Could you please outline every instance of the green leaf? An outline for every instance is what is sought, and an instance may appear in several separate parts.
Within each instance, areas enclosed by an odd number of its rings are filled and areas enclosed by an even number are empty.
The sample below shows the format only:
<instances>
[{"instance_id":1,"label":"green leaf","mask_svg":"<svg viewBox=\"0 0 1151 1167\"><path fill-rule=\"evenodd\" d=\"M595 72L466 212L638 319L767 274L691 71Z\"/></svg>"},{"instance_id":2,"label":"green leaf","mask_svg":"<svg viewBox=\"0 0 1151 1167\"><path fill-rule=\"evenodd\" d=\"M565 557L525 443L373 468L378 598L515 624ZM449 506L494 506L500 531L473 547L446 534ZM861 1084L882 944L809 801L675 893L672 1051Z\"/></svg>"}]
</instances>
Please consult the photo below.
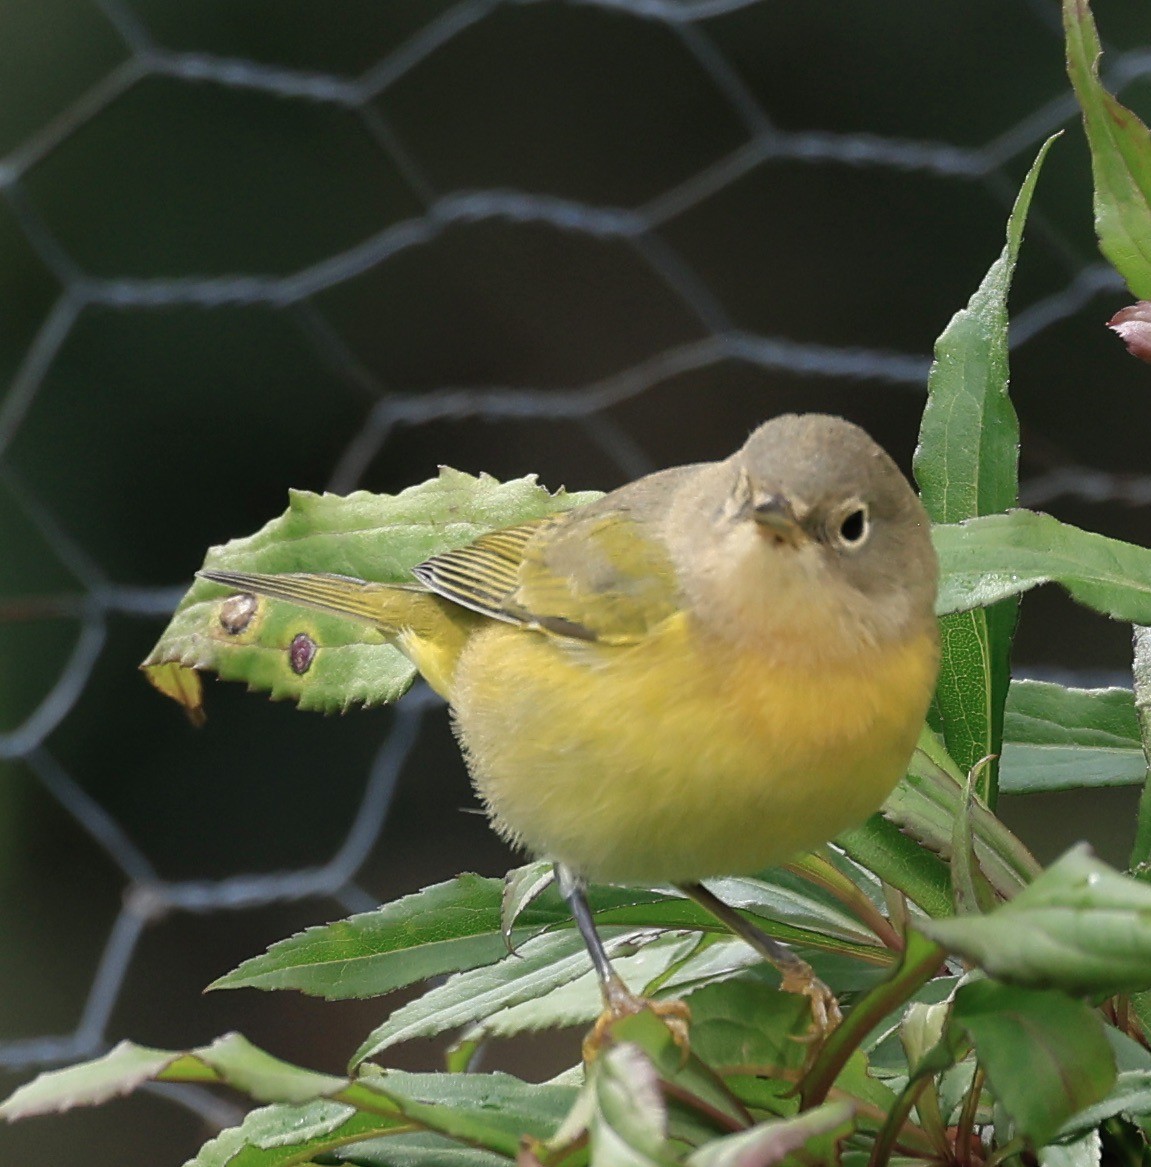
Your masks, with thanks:
<instances>
[{"instance_id":1,"label":"green leaf","mask_svg":"<svg viewBox=\"0 0 1151 1167\"><path fill-rule=\"evenodd\" d=\"M851 858L905 895L928 915L941 917L951 912L950 880L946 865L935 855L902 832L896 822L886 818L886 812L873 815L859 826L843 832L834 840Z\"/></svg>"},{"instance_id":2,"label":"green leaf","mask_svg":"<svg viewBox=\"0 0 1151 1167\"><path fill-rule=\"evenodd\" d=\"M591 964L581 936L573 929L528 938L515 952L495 964L456 974L396 1011L367 1038L352 1058L352 1066L376 1057L387 1048L414 1038L431 1037L476 1022L502 1009L545 996L562 985L587 974ZM616 938L634 935L634 930L618 927L599 928L601 938L610 951Z\"/></svg>"},{"instance_id":3,"label":"green leaf","mask_svg":"<svg viewBox=\"0 0 1151 1167\"><path fill-rule=\"evenodd\" d=\"M941 567L940 589L936 611L941 614L987 605L1045 583L1056 582L1065 587L1076 601L1113 618L1139 624L1151 624L1151 550L1064 524L1048 515L1017 509L1006 514L986 516L957 524L933 527L933 536Z\"/></svg>"},{"instance_id":4,"label":"green leaf","mask_svg":"<svg viewBox=\"0 0 1151 1167\"><path fill-rule=\"evenodd\" d=\"M514 1158L524 1135L540 1139L550 1136L570 1109L578 1091L572 1087L526 1083L507 1074L418 1074L397 1070L385 1070L356 1079L340 1097L363 1111L387 1105L411 1124Z\"/></svg>"},{"instance_id":5,"label":"green leaf","mask_svg":"<svg viewBox=\"0 0 1151 1167\"><path fill-rule=\"evenodd\" d=\"M725 1083L715 1067L702 1058L695 1048L697 1014L693 1005L692 1015L691 1048L684 1048L667 1022L650 1009L611 1021L606 1034L612 1042L630 1043L642 1049L661 1079L665 1096L675 1105L671 1112L673 1132L676 1126L686 1129L685 1117L741 1128L752 1124L751 1116Z\"/></svg>"},{"instance_id":6,"label":"green leaf","mask_svg":"<svg viewBox=\"0 0 1151 1167\"><path fill-rule=\"evenodd\" d=\"M396 1119L356 1111L352 1106L325 1100L317 1100L303 1105L274 1105L251 1111L239 1127L227 1129L205 1144L186 1167L274 1167L311 1161L314 1156L334 1151L350 1143L373 1139L382 1133L397 1127Z\"/></svg>"},{"instance_id":7,"label":"green leaf","mask_svg":"<svg viewBox=\"0 0 1151 1167\"><path fill-rule=\"evenodd\" d=\"M444 468L436 478L392 496L359 491L347 496L291 491L288 510L253 535L210 549L203 566L208 569L271 572L328 572L386 583L411 583L411 569L430 556L466 544L487 531L523 522L591 501L598 494L549 493L529 477L504 483ZM295 699L301 708L334 711L359 703L371 705L396 700L411 684L416 671L407 659L368 625L259 598L240 610L219 585L197 579L178 606L171 621L142 667L156 686L198 715L201 687L188 670L212 670L225 680L241 680L277 699ZM310 638L318 650L302 674L293 669L289 648L300 633Z\"/></svg>"},{"instance_id":8,"label":"green leaf","mask_svg":"<svg viewBox=\"0 0 1151 1167\"><path fill-rule=\"evenodd\" d=\"M737 980L705 987L692 996L692 1051L722 1075L785 1076L802 1068L808 1054L802 1040L811 1024L810 1006L806 999L798 994L769 990L761 983Z\"/></svg>"},{"instance_id":9,"label":"green leaf","mask_svg":"<svg viewBox=\"0 0 1151 1167\"><path fill-rule=\"evenodd\" d=\"M407 1133L370 1141L334 1151L332 1161L362 1167L508 1167L508 1157L458 1143L434 1133Z\"/></svg>"},{"instance_id":10,"label":"green leaf","mask_svg":"<svg viewBox=\"0 0 1151 1167\"><path fill-rule=\"evenodd\" d=\"M373 910L322 926L313 927L273 945L265 954L250 959L209 986L214 989L248 987L267 989L290 988L332 1000L379 995L426 978L495 963L508 953L501 932L500 909L501 881L466 873ZM555 921L554 913L537 919L529 908L519 937Z\"/></svg>"},{"instance_id":11,"label":"green leaf","mask_svg":"<svg viewBox=\"0 0 1151 1167\"><path fill-rule=\"evenodd\" d=\"M821 937L838 939L862 948L876 948L876 938L869 928L853 915L849 914L833 896L804 879L781 869L772 869L756 877L727 877L707 880L708 888L726 904L752 916L757 925L785 922Z\"/></svg>"},{"instance_id":12,"label":"green leaf","mask_svg":"<svg viewBox=\"0 0 1151 1167\"><path fill-rule=\"evenodd\" d=\"M300 1149L323 1150L352 1140L374 1138L386 1131L422 1128L514 1159L522 1136L547 1137L570 1109L577 1091L569 1087L532 1085L503 1074L408 1074L401 1071L378 1071L351 1079L317 1073L285 1063L234 1034L191 1051L162 1051L124 1044L94 1062L49 1073L17 1091L0 1110L9 1119L101 1102L115 1094L128 1092L148 1080L230 1085L259 1101L294 1104L258 1112L241 1127L225 1133L204 1148L196 1162L202 1167L267 1167L280 1162L303 1162ZM296 1157L279 1155L281 1148L295 1148Z\"/></svg>"},{"instance_id":13,"label":"green leaf","mask_svg":"<svg viewBox=\"0 0 1151 1167\"><path fill-rule=\"evenodd\" d=\"M1015 898L986 915L925 921L920 926L928 936L1004 981L1035 987L1054 987L1076 994L1134 991L1151 987L1151 886L1118 873L1092 856L1083 844L1069 851Z\"/></svg>"},{"instance_id":14,"label":"green leaf","mask_svg":"<svg viewBox=\"0 0 1151 1167\"><path fill-rule=\"evenodd\" d=\"M958 989L952 1011L952 1024L969 1035L998 1100L1012 1118L1017 1132L1035 1146L1045 1145L1073 1115L1105 1097L1116 1079L1115 1060L1096 1011L1058 991L1025 990L989 981L978 981Z\"/></svg>"},{"instance_id":15,"label":"green leaf","mask_svg":"<svg viewBox=\"0 0 1151 1167\"><path fill-rule=\"evenodd\" d=\"M624 1043L607 1050L596 1059L591 1070L595 1104L588 1128L592 1162L598 1167L670 1167L675 1161L667 1142L667 1113L655 1067L639 1046L632 1043Z\"/></svg>"},{"instance_id":16,"label":"green leaf","mask_svg":"<svg viewBox=\"0 0 1151 1167\"><path fill-rule=\"evenodd\" d=\"M830 1154L831 1147L852 1132L853 1112L849 1103L835 1102L826 1104L793 1118L771 1120L749 1129L714 1140L690 1154L687 1160L688 1167L773 1167L795 1152L807 1149L809 1153L817 1151L808 1144L817 1143L819 1148L814 1161L821 1162L835 1161ZM800 1161L807 1161L807 1156L800 1156Z\"/></svg>"},{"instance_id":17,"label":"green leaf","mask_svg":"<svg viewBox=\"0 0 1151 1167\"><path fill-rule=\"evenodd\" d=\"M1081 1138L1070 1143L1049 1145L1040 1150L1038 1157L1040 1167L1098 1167L1102 1158L1102 1144L1098 1131L1091 1130Z\"/></svg>"},{"instance_id":18,"label":"green leaf","mask_svg":"<svg viewBox=\"0 0 1151 1167\"><path fill-rule=\"evenodd\" d=\"M588 963L584 974L557 987L543 996L532 998L490 1014L468 1031L468 1037L483 1036L507 1037L543 1029L591 1025L604 1009L600 983ZM671 969L678 967L699 946L699 938L693 934L670 933L665 935L632 933L626 944L618 939L609 950L615 971L633 991L640 995L661 997L658 987Z\"/></svg>"},{"instance_id":19,"label":"green leaf","mask_svg":"<svg viewBox=\"0 0 1151 1167\"><path fill-rule=\"evenodd\" d=\"M965 783L960 779L951 760L931 730L925 727L904 779L884 804L883 814L903 831L943 858L952 861L955 823L966 814L973 834L974 851L981 870L992 885L1005 897L1013 896L1039 872L1039 866L1019 839L981 801L966 806ZM951 908L948 888L948 909L932 915L949 915Z\"/></svg>"},{"instance_id":20,"label":"green leaf","mask_svg":"<svg viewBox=\"0 0 1151 1167\"><path fill-rule=\"evenodd\" d=\"M125 1041L118 1044L107 1054L92 1061L45 1073L15 1091L0 1107L0 1116L10 1121L30 1116L66 1110L78 1105L98 1105L115 1096L130 1093L146 1081L154 1080L159 1074L181 1056L178 1052L149 1048Z\"/></svg>"},{"instance_id":21,"label":"green leaf","mask_svg":"<svg viewBox=\"0 0 1151 1167\"><path fill-rule=\"evenodd\" d=\"M1008 394L1009 370L1007 299L1030 204L1042 164L1053 139L1047 139L1026 177L1008 221L1006 245L966 307L955 315L936 343L914 468L925 506L934 523L951 523L1004 511L1016 505L1018 498L1019 425ZM951 614L941 620L941 660L934 712L949 752L964 773L1001 750L1003 709L1009 682L1009 654L1018 605L1013 598L989 607ZM994 762L985 768L978 792L988 805L995 806L996 772Z\"/></svg>"},{"instance_id":22,"label":"green leaf","mask_svg":"<svg viewBox=\"0 0 1151 1167\"><path fill-rule=\"evenodd\" d=\"M1095 226L1102 252L1125 279L1132 292L1140 298L1151 298L1151 137L1142 122L1103 88L1098 73L1101 45L1087 0L1063 0L1068 72L1080 104L1091 154L1094 183Z\"/></svg>"},{"instance_id":23,"label":"green leaf","mask_svg":"<svg viewBox=\"0 0 1151 1167\"><path fill-rule=\"evenodd\" d=\"M511 870L505 875L501 907L502 928L505 938L509 940L519 914L555 881L554 865L550 861L540 860Z\"/></svg>"},{"instance_id":24,"label":"green leaf","mask_svg":"<svg viewBox=\"0 0 1151 1167\"><path fill-rule=\"evenodd\" d=\"M1122 1115L1140 1118L1151 1116L1151 1069L1122 1071L1118 1073L1114 1084L1103 1099L1068 1120L1060 1132L1061 1137L1090 1130L1110 1118Z\"/></svg>"},{"instance_id":25,"label":"green leaf","mask_svg":"<svg viewBox=\"0 0 1151 1167\"><path fill-rule=\"evenodd\" d=\"M1044 682L1024 680L1011 683L1006 710L1002 770L1003 792L1028 793L1067 789L1140 784L1145 780L1146 770L1132 690L1117 688L1091 689L1071 688Z\"/></svg>"}]
</instances>

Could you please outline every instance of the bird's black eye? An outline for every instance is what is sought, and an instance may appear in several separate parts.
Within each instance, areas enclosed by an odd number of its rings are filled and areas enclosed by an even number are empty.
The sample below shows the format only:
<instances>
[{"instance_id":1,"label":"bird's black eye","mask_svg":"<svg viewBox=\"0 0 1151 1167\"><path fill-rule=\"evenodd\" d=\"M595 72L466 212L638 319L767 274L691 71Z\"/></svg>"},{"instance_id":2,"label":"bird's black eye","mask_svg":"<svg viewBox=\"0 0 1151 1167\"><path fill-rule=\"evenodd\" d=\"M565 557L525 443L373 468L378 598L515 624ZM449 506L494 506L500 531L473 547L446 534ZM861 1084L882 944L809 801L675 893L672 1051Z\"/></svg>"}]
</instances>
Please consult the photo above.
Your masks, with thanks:
<instances>
[{"instance_id":1,"label":"bird's black eye","mask_svg":"<svg viewBox=\"0 0 1151 1167\"><path fill-rule=\"evenodd\" d=\"M858 505L850 509L842 518L837 533L840 541L846 546L856 546L863 542L869 533L869 522L866 506Z\"/></svg>"}]
</instances>

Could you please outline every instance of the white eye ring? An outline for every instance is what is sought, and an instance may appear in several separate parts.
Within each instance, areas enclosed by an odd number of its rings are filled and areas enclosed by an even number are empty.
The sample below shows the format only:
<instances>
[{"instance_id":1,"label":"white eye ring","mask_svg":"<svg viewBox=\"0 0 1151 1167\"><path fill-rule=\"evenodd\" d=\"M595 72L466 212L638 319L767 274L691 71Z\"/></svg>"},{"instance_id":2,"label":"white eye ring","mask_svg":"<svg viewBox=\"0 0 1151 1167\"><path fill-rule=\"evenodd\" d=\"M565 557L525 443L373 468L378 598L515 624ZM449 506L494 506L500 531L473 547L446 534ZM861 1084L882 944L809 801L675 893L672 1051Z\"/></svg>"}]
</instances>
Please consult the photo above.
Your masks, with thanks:
<instances>
[{"instance_id":1,"label":"white eye ring","mask_svg":"<svg viewBox=\"0 0 1151 1167\"><path fill-rule=\"evenodd\" d=\"M862 502L854 502L842 513L834 532L834 539L845 548L857 548L865 542L870 534L871 527L867 505Z\"/></svg>"}]
</instances>

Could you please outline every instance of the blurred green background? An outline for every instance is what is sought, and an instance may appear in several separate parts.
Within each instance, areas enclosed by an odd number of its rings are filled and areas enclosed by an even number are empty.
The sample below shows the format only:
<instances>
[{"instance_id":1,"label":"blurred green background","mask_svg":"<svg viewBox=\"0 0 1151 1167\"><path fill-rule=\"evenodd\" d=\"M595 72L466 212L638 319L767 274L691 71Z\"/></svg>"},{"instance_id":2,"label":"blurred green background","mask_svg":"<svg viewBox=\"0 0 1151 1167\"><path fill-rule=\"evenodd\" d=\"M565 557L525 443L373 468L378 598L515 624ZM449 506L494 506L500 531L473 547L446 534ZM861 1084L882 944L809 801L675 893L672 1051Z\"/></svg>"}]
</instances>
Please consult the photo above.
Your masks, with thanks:
<instances>
[{"instance_id":1,"label":"blurred green background","mask_svg":"<svg viewBox=\"0 0 1151 1167\"><path fill-rule=\"evenodd\" d=\"M470 868L499 875L512 861L478 816L441 708L428 707L378 837L394 713L374 710L329 720L211 684L208 726L197 732L135 672L208 545L251 532L285 507L287 488L393 491L430 476L440 462L503 477L537 471L548 486L609 488L650 468L729 453L758 421L788 408L833 410L864 424L909 466L932 341L996 257L1013 192L1045 135L1067 126L1043 173L1016 283L1013 392L1022 419L1027 497L1071 522L1148 544L1149 376L1101 325L1126 300L1093 248L1088 160L1064 75L1057 5L1047 0L791 0L602 0L588 3L400 0L2 0L0 27L0 1082L7 1091L41 1067L123 1038L177 1048L237 1027L273 1053L337 1071L385 1005L323 1004L286 994L199 994L206 983L284 934ZM0 1130L0 1163L178 1165L232 1112L231 1100L165 1093ZM1123 674L1129 629L1080 612L1054 591L1026 599L1016 655L1024 670L1062 670L1085 684ZM1128 848L1135 795L1120 791L1009 804L1004 813L1045 858L1085 834L1115 863ZM1116 87L1147 117L1151 19L1139 0L1099 0L1097 10ZM349 841L365 848L351 885L322 894L314 876ZM528 1041L488 1063L544 1074L559 1055ZM400 1051L399 1065L435 1065L431 1046ZM218 881L282 872L281 884Z\"/></svg>"}]
</instances>

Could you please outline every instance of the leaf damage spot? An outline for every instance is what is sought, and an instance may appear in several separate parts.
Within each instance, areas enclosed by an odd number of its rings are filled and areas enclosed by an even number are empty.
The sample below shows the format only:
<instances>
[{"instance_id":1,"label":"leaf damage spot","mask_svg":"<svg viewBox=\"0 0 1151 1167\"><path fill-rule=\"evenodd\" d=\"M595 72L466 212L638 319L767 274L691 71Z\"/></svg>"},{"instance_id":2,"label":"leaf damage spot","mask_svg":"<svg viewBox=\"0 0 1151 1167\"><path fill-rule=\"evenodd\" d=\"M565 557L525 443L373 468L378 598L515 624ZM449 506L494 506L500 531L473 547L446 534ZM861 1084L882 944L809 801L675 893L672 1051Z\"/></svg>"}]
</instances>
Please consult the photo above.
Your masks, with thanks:
<instances>
[{"instance_id":1,"label":"leaf damage spot","mask_svg":"<svg viewBox=\"0 0 1151 1167\"><path fill-rule=\"evenodd\" d=\"M258 601L256 596L250 593L240 593L228 597L220 606L218 617L221 626L230 636L238 636L248 628L258 608Z\"/></svg>"},{"instance_id":2,"label":"leaf damage spot","mask_svg":"<svg viewBox=\"0 0 1151 1167\"><path fill-rule=\"evenodd\" d=\"M315 642L308 634L301 632L294 637L288 649L290 668L298 675L303 675L309 670L315 658L317 651L317 646Z\"/></svg>"}]
</instances>

